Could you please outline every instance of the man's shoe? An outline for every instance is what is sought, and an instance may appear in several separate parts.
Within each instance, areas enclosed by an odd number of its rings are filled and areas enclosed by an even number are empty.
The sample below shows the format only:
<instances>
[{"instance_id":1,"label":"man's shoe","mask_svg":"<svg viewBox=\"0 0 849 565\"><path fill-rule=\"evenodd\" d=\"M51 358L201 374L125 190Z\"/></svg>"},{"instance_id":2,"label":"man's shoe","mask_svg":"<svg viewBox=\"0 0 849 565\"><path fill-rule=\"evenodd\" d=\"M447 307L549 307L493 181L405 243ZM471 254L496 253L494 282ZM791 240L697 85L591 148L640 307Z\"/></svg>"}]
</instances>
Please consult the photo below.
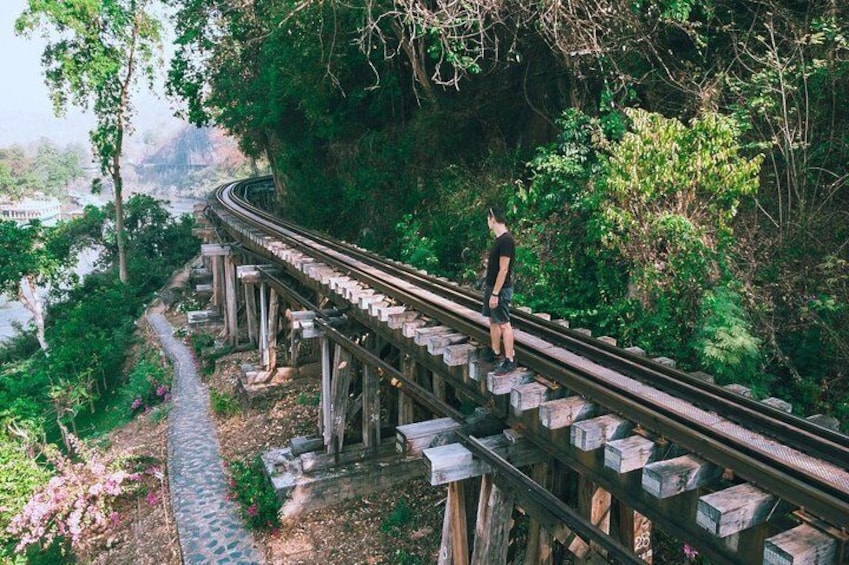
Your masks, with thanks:
<instances>
[{"instance_id":1,"label":"man's shoe","mask_svg":"<svg viewBox=\"0 0 849 565\"><path fill-rule=\"evenodd\" d=\"M517 368L517 364L515 360L504 358L498 366L494 370L495 375L504 375L511 372Z\"/></svg>"},{"instance_id":2,"label":"man's shoe","mask_svg":"<svg viewBox=\"0 0 849 565\"><path fill-rule=\"evenodd\" d=\"M482 361L489 363L494 363L502 359L502 355L500 353L496 353L492 348L487 348L486 352L483 354Z\"/></svg>"}]
</instances>

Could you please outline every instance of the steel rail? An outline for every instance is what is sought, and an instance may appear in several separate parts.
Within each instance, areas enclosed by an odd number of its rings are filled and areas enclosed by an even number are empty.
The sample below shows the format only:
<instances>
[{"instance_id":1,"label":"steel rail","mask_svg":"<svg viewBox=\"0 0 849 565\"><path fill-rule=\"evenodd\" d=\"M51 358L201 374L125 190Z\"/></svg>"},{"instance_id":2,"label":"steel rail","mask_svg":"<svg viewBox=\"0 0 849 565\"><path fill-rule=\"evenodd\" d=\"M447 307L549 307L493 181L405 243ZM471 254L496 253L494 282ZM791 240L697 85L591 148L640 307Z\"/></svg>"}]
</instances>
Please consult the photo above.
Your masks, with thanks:
<instances>
[{"instance_id":1,"label":"steel rail","mask_svg":"<svg viewBox=\"0 0 849 565\"><path fill-rule=\"evenodd\" d=\"M792 504L804 508L839 527L849 525L849 494L819 479L792 467L774 457L755 452L745 443L693 422L677 422L677 416L622 391L614 391L595 379L591 372L578 368L564 367L562 363L544 353L521 346L517 348L517 355L522 364L557 381L567 388L583 394L640 425L660 433L673 442L716 463L733 468L740 477L759 485ZM359 279L428 315L481 341L488 339L488 332L479 322L433 305L407 289L388 283L385 276L379 277L364 271L354 272L358 269L349 263L345 263L327 251L312 249L310 253L353 274ZM303 237L276 226L276 221L254 217L240 209L234 201L226 202L231 213L256 226L297 241ZM222 198L222 205L231 197Z\"/></svg>"},{"instance_id":2,"label":"steel rail","mask_svg":"<svg viewBox=\"0 0 849 565\"><path fill-rule=\"evenodd\" d=\"M705 382L683 371L668 367L622 349L591 338L535 316L517 311L515 326L572 351L590 360L677 396L699 406L722 413L731 420L782 442L796 446L802 451L839 466L846 466L849 459L849 436L830 430L799 417L737 394L720 386ZM300 235L314 240L328 247L342 251L358 260L387 271L462 305L480 310L481 293L425 275L412 268L395 264L378 255L280 219L242 199L242 205Z\"/></svg>"}]
</instances>

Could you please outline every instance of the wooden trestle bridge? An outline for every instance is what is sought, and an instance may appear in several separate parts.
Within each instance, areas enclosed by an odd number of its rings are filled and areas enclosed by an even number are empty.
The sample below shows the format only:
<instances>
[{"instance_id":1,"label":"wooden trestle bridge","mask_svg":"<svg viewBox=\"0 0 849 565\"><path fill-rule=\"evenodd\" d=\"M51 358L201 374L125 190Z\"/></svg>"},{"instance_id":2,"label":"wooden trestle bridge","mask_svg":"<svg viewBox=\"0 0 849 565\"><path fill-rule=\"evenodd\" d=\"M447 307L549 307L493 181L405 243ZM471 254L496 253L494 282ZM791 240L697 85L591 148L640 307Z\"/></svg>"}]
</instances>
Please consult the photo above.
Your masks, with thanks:
<instances>
[{"instance_id":1,"label":"wooden trestle bridge","mask_svg":"<svg viewBox=\"0 0 849 565\"><path fill-rule=\"evenodd\" d=\"M448 489L439 563L491 565L506 562L514 513L518 509L529 518L524 564L553 564L568 552L579 562L652 562L652 530L654 523L718 564L839 564L849 560L849 438L826 426L824 417L801 418L790 414L790 405L778 399L753 400L739 387L718 387L707 374L677 371L669 358L648 359L638 347L619 348L611 338L596 338L544 314L518 311L514 322L519 369L499 377L478 356L488 342L488 321L480 315L480 293L275 218L256 205L272 195L269 179L252 179L217 188L204 211L203 255L212 277L213 304L219 306L228 339L255 342L262 353L262 366L245 378L262 382L283 365L296 365L298 352L313 348L323 368L318 436L295 440L290 447L263 456L288 513L328 504L421 475Z\"/></svg>"}]
</instances>

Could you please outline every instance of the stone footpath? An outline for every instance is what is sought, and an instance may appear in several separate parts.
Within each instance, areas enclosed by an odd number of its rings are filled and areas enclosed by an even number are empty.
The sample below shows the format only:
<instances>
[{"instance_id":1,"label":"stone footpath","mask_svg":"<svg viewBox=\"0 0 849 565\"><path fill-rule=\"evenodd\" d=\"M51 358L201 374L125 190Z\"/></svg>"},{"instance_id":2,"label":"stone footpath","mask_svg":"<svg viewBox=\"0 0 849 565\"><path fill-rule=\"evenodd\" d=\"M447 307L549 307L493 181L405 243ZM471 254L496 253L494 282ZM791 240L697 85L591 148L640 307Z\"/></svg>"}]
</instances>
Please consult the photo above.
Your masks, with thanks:
<instances>
[{"instance_id":1,"label":"stone footpath","mask_svg":"<svg viewBox=\"0 0 849 565\"><path fill-rule=\"evenodd\" d=\"M172 394L173 407L169 414L167 435L168 447L168 469L171 498L184 564L258 564L262 562L251 535L243 526L235 503L227 498L227 481L221 460L215 427L210 417L209 397L207 389L200 382L193 357L189 349L172 335L173 328L162 314L150 313L147 318L174 365L175 372Z\"/></svg>"}]
</instances>

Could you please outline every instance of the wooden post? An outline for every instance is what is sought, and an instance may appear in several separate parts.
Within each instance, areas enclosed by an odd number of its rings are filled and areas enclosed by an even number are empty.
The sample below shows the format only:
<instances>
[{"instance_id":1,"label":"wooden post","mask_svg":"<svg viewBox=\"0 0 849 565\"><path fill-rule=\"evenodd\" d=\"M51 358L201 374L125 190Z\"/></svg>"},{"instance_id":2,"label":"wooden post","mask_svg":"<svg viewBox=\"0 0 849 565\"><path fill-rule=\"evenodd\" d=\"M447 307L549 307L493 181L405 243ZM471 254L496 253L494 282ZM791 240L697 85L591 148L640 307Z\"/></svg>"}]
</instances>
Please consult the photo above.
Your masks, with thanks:
<instances>
[{"instance_id":1,"label":"wooden post","mask_svg":"<svg viewBox=\"0 0 849 565\"><path fill-rule=\"evenodd\" d=\"M213 293L211 301L214 306L220 307L222 299L221 255L213 255L212 258Z\"/></svg>"},{"instance_id":2,"label":"wooden post","mask_svg":"<svg viewBox=\"0 0 849 565\"><path fill-rule=\"evenodd\" d=\"M578 512L605 533L610 533L610 514L612 497L610 493L596 484L582 473L579 478L578 491ZM604 555L602 550L594 543L590 543L593 550L586 558L578 559L576 563L592 563L594 559L593 554Z\"/></svg>"},{"instance_id":3,"label":"wooden post","mask_svg":"<svg viewBox=\"0 0 849 565\"><path fill-rule=\"evenodd\" d=\"M277 363L277 338L279 323L279 296L274 289L270 289L270 296L268 316L267 348L268 354L267 371L272 372L276 369Z\"/></svg>"},{"instance_id":4,"label":"wooden post","mask_svg":"<svg viewBox=\"0 0 849 565\"><path fill-rule=\"evenodd\" d=\"M226 318L228 338L233 345L238 345L238 327L237 323L238 301L236 286L236 278L235 265L232 256L228 255L224 259L225 283Z\"/></svg>"},{"instance_id":5,"label":"wooden post","mask_svg":"<svg viewBox=\"0 0 849 565\"><path fill-rule=\"evenodd\" d=\"M332 418L331 443L329 447L329 453L339 454L343 446L346 421L348 394L350 386L351 368L352 359L349 353L337 344L334 351L333 375L331 385L332 392L331 409Z\"/></svg>"},{"instance_id":6,"label":"wooden post","mask_svg":"<svg viewBox=\"0 0 849 565\"><path fill-rule=\"evenodd\" d=\"M507 557L510 531L512 527L513 497L493 484L491 475L483 475L477 515L474 549L470 565L492 565L506 563Z\"/></svg>"},{"instance_id":7,"label":"wooden post","mask_svg":"<svg viewBox=\"0 0 849 565\"><path fill-rule=\"evenodd\" d=\"M444 402L446 398L446 385L444 379L440 376L434 373L432 379L433 393L439 400Z\"/></svg>"},{"instance_id":8,"label":"wooden post","mask_svg":"<svg viewBox=\"0 0 849 565\"><path fill-rule=\"evenodd\" d=\"M374 369L367 364L363 366L363 396L362 425L363 443L366 448L376 451L381 442L380 429L380 410L379 379Z\"/></svg>"},{"instance_id":9,"label":"wooden post","mask_svg":"<svg viewBox=\"0 0 849 565\"><path fill-rule=\"evenodd\" d=\"M652 523L648 518L632 509L623 503L617 501L618 537L622 544L633 550L638 557L647 563L653 563L652 536Z\"/></svg>"},{"instance_id":10,"label":"wooden post","mask_svg":"<svg viewBox=\"0 0 849 565\"><path fill-rule=\"evenodd\" d=\"M403 389L398 389L398 425L408 424L414 422L414 404L412 398L403 391ZM402 354L401 369L403 375L411 379L415 379L416 371L416 363L414 359L406 354Z\"/></svg>"},{"instance_id":11,"label":"wooden post","mask_svg":"<svg viewBox=\"0 0 849 565\"><path fill-rule=\"evenodd\" d=\"M256 285L252 284L245 284L244 287L245 294L246 312L248 335L249 342L253 345L258 344L257 327L257 316L256 293Z\"/></svg>"},{"instance_id":12,"label":"wooden post","mask_svg":"<svg viewBox=\"0 0 849 565\"><path fill-rule=\"evenodd\" d=\"M321 404L319 416L319 426L320 432L323 436L325 446L329 452L330 450L332 436L331 413L331 377L332 369L330 353L330 342L326 335L322 334L319 339L320 340L321 360L322 373L321 390Z\"/></svg>"},{"instance_id":13,"label":"wooden post","mask_svg":"<svg viewBox=\"0 0 849 565\"><path fill-rule=\"evenodd\" d=\"M540 525L539 521L531 519L529 527L527 546L524 563L526 565L552 565L553 561L553 557L552 534L548 529ZM531 476L536 483L549 489L552 487L550 467L548 463L538 463L532 467Z\"/></svg>"},{"instance_id":14,"label":"wooden post","mask_svg":"<svg viewBox=\"0 0 849 565\"><path fill-rule=\"evenodd\" d=\"M259 341L261 356L261 362L264 367L268 367L268 340L267 336L268 324L268 316L267 297L266 293L267 285L264 281L260 287L260 330Z\"/></svg>"},{"instance_id":15,"label":"wooden post","mask_svg":"<svg viewBox=\"0 0 849 565\"><path fill-rule=\"evenodd\" d=\"M442 540L438 560L438 564L449 565L469 565L469 549L465 497L464 481L457 481L447 484L447 498L443 525Z\"/></svg>"}]
</instances>

